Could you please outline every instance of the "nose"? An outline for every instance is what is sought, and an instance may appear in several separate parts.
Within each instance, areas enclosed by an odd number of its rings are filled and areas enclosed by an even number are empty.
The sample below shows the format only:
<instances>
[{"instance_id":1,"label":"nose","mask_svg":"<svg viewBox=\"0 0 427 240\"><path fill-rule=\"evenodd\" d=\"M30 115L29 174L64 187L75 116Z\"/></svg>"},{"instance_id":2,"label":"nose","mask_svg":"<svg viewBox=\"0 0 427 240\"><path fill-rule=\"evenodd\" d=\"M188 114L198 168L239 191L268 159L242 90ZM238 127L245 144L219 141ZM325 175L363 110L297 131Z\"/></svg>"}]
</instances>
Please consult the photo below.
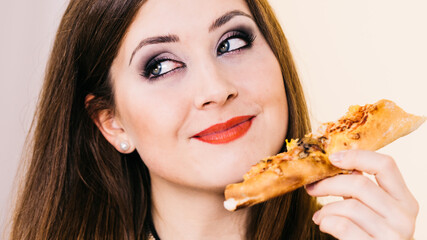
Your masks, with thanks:
<instances>
[{"instance_id":1,"label":"nose","mask_svg":"<svg viewBox=\"0 0 427 240\"><path fill-rule=\"evenodd\" d=\"M214 63L206 63L206 62L196 69L198 69L195 74L195 82L197 82L197 87L194 99L194 104L197 109L204 109L211 108L217 106L222 106L228 103L233 99L237 97L238 93L236 86L232 83L232 77L221 69L222 68Z\"/></svg>"}]
</instances>

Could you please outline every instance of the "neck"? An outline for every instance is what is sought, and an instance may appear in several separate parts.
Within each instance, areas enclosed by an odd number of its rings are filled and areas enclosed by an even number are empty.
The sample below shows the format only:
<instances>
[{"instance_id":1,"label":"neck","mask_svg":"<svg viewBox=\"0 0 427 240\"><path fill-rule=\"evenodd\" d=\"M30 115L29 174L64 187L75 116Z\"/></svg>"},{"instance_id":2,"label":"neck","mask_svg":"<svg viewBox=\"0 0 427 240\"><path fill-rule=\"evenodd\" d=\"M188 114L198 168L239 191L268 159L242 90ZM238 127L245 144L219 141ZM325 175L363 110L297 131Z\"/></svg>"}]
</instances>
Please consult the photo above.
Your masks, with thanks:
<instances>
[{"instance_id":1,"label":"neck","mask_svg":"<svg viewBox=\"0 0 427 240\"><path fill-rule=\"evenodd\" d=\"M187 188L173 184L159 177L152 176L152 215L155 228L161 240L176 239L245 239L247 210L245 209L234 212L227 211L223 206L224 197L222 192L208 191Z\"/></svg>"}]
</instances>

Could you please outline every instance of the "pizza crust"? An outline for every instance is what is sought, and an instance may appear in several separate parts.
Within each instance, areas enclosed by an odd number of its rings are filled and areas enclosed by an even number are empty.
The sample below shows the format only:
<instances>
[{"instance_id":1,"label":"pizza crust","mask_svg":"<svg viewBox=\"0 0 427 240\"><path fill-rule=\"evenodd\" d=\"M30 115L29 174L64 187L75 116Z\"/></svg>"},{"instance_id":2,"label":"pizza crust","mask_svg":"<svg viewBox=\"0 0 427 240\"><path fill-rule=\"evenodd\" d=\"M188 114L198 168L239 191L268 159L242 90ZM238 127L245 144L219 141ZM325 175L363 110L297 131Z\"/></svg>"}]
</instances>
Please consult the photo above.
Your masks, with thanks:
<instances>
[{"instance_id":1,"label":"pizza crust","mask_svg":"<svg viewBox=\"0 0 427 240\"><path fill-rule=\"evenodd\" d=\"M397 139L406 135L418 128L425 120L425 117L417 116L407 113L393 102L389 100L381 100L376 103L363 106L351 106L346 115L335 123L327 123L320 127L317 135L322 135L327 137L330 141L325 152L332 153L348 149L359 149L376 151ZM360 120L353 122L354 126L346 127L341 131L334 130L334 127L344 127L342 123L345 122L345 119L354 120Z\"/></svg>"},{"instance_id":2,"label":"pizza crust","mask_svg":"<svg viewBox=\"0 0 427 240\"><path fill-rule=\"evenodd\" d=\"M392 142L398 138L406 135L418 128L427 118L406 113L392 101L382 100L376 103L363 106L351 106L345 116L335 122L326 123L320 126L317 132L308 134L301 140L291 140L287 145L288 151L262 160L251 168L244 176L244 182L227 185L225 192L225 198L224 207L230 211L253 205L284 194L303 186L334 175L352 172L332 166L327 156L335 152L348 149L376 150Z\"/></svg>"},{"instance_id":3,"label":"pizza crust","mask_svg":"<svg viewBox=\"0 0 427 240\"><path fill-rule=\"evenodd\" d=\"M343 173L347 173L348 171L336 167L329 163L329 160L326 155L320 156L312 155L302 159L282 161L277 168L272 168L264 172L246 180L244 183L232 184L227 186L226 193L226 201L224 202L224 206L227 210L232 211L241 208L253 205L284 194L305 185L319 180L328 177ZM280 169L279 173L275 169Z\"/></svg>"}]
</instances>

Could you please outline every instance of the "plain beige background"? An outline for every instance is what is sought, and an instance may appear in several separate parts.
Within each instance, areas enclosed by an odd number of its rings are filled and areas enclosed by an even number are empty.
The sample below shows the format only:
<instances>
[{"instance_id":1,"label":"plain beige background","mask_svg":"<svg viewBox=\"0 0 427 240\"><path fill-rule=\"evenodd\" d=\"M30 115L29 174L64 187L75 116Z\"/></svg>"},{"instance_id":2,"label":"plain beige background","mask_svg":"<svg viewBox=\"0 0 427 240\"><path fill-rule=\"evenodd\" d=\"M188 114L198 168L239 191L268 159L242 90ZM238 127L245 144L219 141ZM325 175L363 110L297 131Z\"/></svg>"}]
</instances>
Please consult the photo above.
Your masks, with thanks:
<instances>
[{"instance_id":1,"label":"plain beige background","mask_svg":"<svg viewBox=\"0 0 427 240\"><path fill-rule=\"evenodd\" d=\"M354 1L332 0L270 0L282 24L290 44L305 88L314 127L320 122L335 120L343 114L349 105L371 103L383 98L392 99L409 112L427 116L427 0L364 0ZM14 189L13 183L26 133L28 131L41 83L44 69L57 25L65 7L66 1L62 0L28 1L2 1L0 5L0 101L2 111L0 119L1 134L0 147L0 226L5 226L7 215L13 202L10 198L10 192ZM380 151L394 157L409 187L420 203L420 212L417 222L415 239L427 239L427 192L424 185L427 166L427 156L421 152L427 148L427 123L412 134L396 141Z\"/></svg>"}]
</instances>

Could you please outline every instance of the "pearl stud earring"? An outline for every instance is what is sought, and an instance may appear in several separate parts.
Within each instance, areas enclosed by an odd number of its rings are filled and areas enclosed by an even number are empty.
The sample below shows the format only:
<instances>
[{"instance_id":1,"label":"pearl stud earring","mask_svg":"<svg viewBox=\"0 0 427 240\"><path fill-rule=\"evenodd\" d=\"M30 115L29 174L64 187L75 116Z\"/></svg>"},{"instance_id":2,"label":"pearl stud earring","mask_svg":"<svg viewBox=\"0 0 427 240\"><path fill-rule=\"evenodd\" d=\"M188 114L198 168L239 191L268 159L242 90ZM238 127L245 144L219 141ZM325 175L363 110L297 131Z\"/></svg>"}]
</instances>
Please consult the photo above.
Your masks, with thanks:
<instances>
[{"instance_id":1,"label":"pearl stud earring","mask_svg":"<svg viewBox=\"0 0 427 240\"><path fill-rule=\"evenodd\" d=\"M126 142L121 142L120 145L120 149L123 151L127 151L129 148L130 147L128 143Z\"/></svg>"}]
</instances>

